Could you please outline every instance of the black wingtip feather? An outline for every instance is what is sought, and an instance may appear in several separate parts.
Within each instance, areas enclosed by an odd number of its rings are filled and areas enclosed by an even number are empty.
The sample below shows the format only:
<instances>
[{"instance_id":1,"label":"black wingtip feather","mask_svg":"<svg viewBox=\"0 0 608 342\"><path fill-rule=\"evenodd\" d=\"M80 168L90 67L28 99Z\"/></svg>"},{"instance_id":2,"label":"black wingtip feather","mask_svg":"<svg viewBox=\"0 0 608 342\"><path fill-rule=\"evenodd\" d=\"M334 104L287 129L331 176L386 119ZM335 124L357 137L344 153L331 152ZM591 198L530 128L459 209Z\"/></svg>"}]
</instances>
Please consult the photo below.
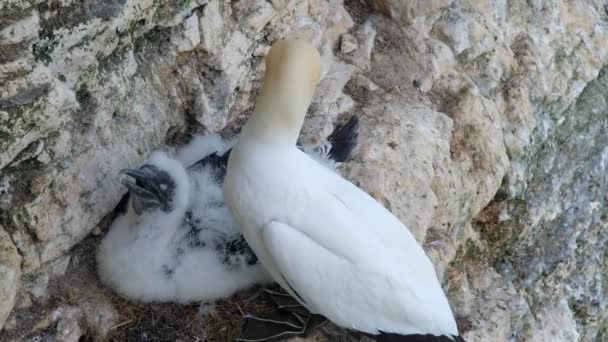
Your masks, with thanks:
<instances>
[{"instance_id":1,"label":"black wingtip feather","mask_svg":"<svg viewBox=\"0 0 608 342\"><path fill-rule=\"evenodd\" d=\"M195 169L199 169L209 165L211 166L217 181L222 182L225 176L227 167L227 163L231 152L231 148L222 155L218 155L215 151L187 168L191 170Z\"/></svg>"},{"instance_id":2,"label":"black wingtip feather","mask_svg":"<svg viewBox=\"0 0 608 342\"><path fill-rule=\"evenodd\" d=\"M327 139L331 145L331 148L328 154L330 158L337 162L343 162L350 158L351 154L358 142L358 138L359 120L357 116L352 116L347 123L337 126Z\"/></svg>"},{"instance_id":3,"label":"black wingtip feather","mask_svg":"<svg viewBox=\"0 0 608 342\"><path fill-rule=\"evenodd\" d=\"M428 334L424 335L420 334L407 335L403 335L392 333L382 333L378 335L366 335L378 342L467 342L460 336L437 336Z\"/></svg>"},{"instance_id":4,"label":"black wingtip feather","mask_svg":"<svg viewBox=\"0 0 608 342\"><path fill-rule=\"evenodd\" d=\"M349 158L358 142L358 135L359 121L358 117L353 116L344 125L337 125L333 131L327 139L331 145L330 150L327 155L336 162L344 162ZM216 152L210 154L187 168L191 170L198 169L210 165L214 172L216 179L221 182L224 178L226 173L227 165L231 150L231 148L221 155Z\"/></svg>"}]
</instances>

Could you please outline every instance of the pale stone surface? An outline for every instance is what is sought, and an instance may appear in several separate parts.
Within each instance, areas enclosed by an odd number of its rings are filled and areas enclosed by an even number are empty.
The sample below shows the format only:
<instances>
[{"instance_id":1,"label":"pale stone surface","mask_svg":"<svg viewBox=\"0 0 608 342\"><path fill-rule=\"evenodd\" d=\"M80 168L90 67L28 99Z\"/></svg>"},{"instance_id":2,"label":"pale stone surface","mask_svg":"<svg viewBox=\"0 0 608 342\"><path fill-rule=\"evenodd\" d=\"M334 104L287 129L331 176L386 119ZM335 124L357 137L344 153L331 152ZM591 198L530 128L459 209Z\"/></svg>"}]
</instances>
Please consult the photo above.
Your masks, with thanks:
<instances>
[{"instance_id":1,"label":"pale stone surface","mask_svg":"<svg viewBox=\"0 0 608 342\"><path fill-rule=\"evenodd\" d=\"M19 287L21 273L20 266L21 258L10 238L7 232L0 225L0 303L3 303L0 306L0 330L1 330L15 302L17 291Z\"/></svg>"},{"instance_id":2,"label":"pale stone surface","mask_svg":"<svg viewBox=\"0 0 608 342\"><path fill-rule=\"evenodd\" d=\"M374 25L374 21L371 17L363 24L357 27L353 35L356 40L357 49L351 53L342 57L361 70L368 71L371 65L371 56L375 41L376 35L376 31Z\"/></svg>"},{"instance_id":3,"label":"pale stone surface","mask_svg":"<svg viewBox=\"0 0 608 342\"><path fill-rule=\"evenodd\" d=\"M57 326L56 327L56 333L55 337L58 342L78 342L81 336L82 336L82 332L78 320L80 319L81 311L76 307L65 307L59 309Z\"/></svg>"},{"instance_id":4,"label":"pale stone surface","mask_svg":"<svg viewBox=\"0 0 608 342\"><path fill-rule=\"evenodd\" d=\"M275 11L271 4L263 0L258 0L250 1L244 0L246 1L239 1L235 6L237 9L237 14L239 21L245 24L246 28L254 34L259 33L275 14Z\"/></svg>"},{"instance_id":5,"label":"pale stone surface","mask_svg":"<svg viewBox=\"0 0 608 342\"><path fill-rule=\"evenodd\" d=\"M178 52L184 52L192 50L200 43L201 39L200 37L198 16L196 14L192 14L189 18L184 21L181 28L179 29L179 33L175 34L172 38L177 46Z\"/></svg>"},{"instance_id":6,"label":"pale stone surface","mask_svg":"<svg viewBox=\"0 0 608 342\"><path fill-rule=\"evenodd\" d=\"M311 41L321 51L324 75L303 129L304 139L317 143L342 116L357 114L361 119L361 142L352 161L343 166L346 175L396 214L423 244L437 267L466 341L600 341L608 338L607 260L608 126L608 70L601 70L608 60L608 19L603 3L588 1L433 0L429 1L369 0L384 15L372 12L363 1L315 0L232 1L210 0L161 1L143 0L95 1L37 1L9 0L0 5L0 224L0 298L10 304L0 309L0 324L6 319L19 289L15 317L7 318L13 335L27 325L36 337L74 340L87 330L103 336L118 322L119 310L94 283L74 281L87 265L86 254L72 254L71 250L97 227L124 192L116 178L119 169L139 165L152 149L183 142L191 133L205 131L235 133L251 110L263 70L262 58L275 39L298 37ZM49 298L76 298L75 302L54 304ZM42 308L47 311L28 322L22 319ZM344 331L326 328L330 340ZM329 339L317 333L316 340Z\"/></svg>"},{"instance_id":7,"label":"pale stone surface","mask_svg":"<svg viewBox=\"0 0 608 342\"><path fill-rule=\"evenodd\" d=\"M15 318L13 317L5 321L3 329L6 331L8 331L13 330L17 328L17 322Z\"/></svg>"},{"instance_id":8,"label":"pale stone surface","mask_svg":"<svg viewBox=\"0 0 608 342\"><path fill-rule=\"evenodd\" d=\"M420 24L421 22L433 20L433 16L438 14L439 10L447 7L451 4L457 2L453 0L438 0L416 1L383 0L369 0L369 3L377 10L407 25L410 24Z\"/></svg>"},{"instance_id":9,"label":"pale stone surface","mask_svg":"<svg viewBox=\"0 0 608 342\"><path fill-rule=\"evenodd\" d=\"M340 51L345 54L351 53L352 52L358 48L357 42L355 37L349 34L343 34L341 38L340 47Z\"/></svg>"}]
</instances>

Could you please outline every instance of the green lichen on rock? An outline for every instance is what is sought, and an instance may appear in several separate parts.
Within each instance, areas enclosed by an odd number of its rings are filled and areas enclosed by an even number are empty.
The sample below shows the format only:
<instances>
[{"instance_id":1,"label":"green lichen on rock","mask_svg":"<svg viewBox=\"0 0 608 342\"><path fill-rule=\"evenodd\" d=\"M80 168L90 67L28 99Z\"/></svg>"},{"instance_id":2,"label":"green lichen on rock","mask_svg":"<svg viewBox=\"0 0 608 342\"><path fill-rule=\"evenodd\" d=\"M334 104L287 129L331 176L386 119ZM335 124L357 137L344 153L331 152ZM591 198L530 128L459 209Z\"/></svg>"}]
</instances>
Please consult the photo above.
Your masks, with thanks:
<instances>
[{"instance_id":1,"label":"green lichen on rock","mask_svg":"<svg viewBox=\"0 0 608 342\"><path fill-rule=\"evenodd\" d=\"M604 68L596 79L588 84L574 104L564 111L548 114L557 109L550 106L539 111L538 121L544 120L542 125L535 131L533 142L521 160L516 160L515 165L525 168L523 186L524 191L509 192L509 182L504 183L502 191L508 197L495 199L494 206L500 205L511 218L502 222L495 222L489 229L481 231L499 256L495 257L494 265L499 272L525 294L533 312L540 310L549 302L567 298L583 339L589 341L599 339L601 327L608 321L608 299L604 295L606 288L602 285L608 272L608 251L605 247L608 242L607 217L608 171L606 163L608 156L608 68ZM560 284L549 291L545 288L547 284ZM501 235L500 239L492 239L492 234Z\"/></svg>"},{"instance_id":2,"label":"green lichen on rock","mask_svg":"<svg viewBox=\"0 0 608 342\"><path fill-rule=\"evenodd\" d=\"M36 61L48 66L52 59L52 54L55 48L59 44L59 40L51 36L40 41L40 42L33 45L33 54Z\"/></svg>"},{"instance_id":3,"label":"green lichen on rock","mask_svg":"<svg viewBox=\"0 0 608 342\"><path fill-rule=\"evenodd\" d=\"M370 192L404 221L425 246L447 288L463 334L468 341L604 340L606 336L606 260L602 244L606 243L605 166L606 70L591 84L599 67L608 60L608 34L604 34L606 15L600 2L547 1L542 7L521 1L501 2L444 1L412 2L393 0L367 1L385 6L391 19L371 12L364 1L277 1L167 0L34 1L13 0L0 3L0 30L15 24L15 28L0 32L0 66L9 70L1 78L0 122L0 221L21 253L26 290L36 285L34 274L50 273L54 262L70 254L74 260L89 260L99 236L85 238L109 214L125 191L115 179L120 169L141 164L151 150L186 138L193 132L211 131L236 134L250 112L263 70L262 57L274 40L302 34L320 47L325 74L303 130L304 139L318 141L342 115L357 114L361 121L361 148L355 158L344 165L345 175ZM54 326L40 333L24 319L32 310L18 309L16 328L6 335L15 340L59 338ZM90 302L59 289L48 303L34 301L33 308L65 313L63 305L86 307ZM70 269L72 279L91 279L92 288L78 283L79 291L111 298L97 283L94 266L84 269L76 261ZM158 337L138 317L113 331L118 335L128 329L138 336ZM347 37L355 48L348 53L336 48ZM99 324L88 322L80 330L98 332ZM198 333L183 339L193 340L209 327L197 323ZM342 91L344 84L357 91ZM168 324L167 329L179 330L179 326Z\"/></svg>"},{"instance_id":4,"label":"green lichen on rock","mask_svg":"<svg viewBox=\"0 0 608 342\"><path fill-rule=\"evenodd\" d=\"M3 228L2 224L0 224L0 301L4 305L0 305L0 327L2 327L7 318L14 303L21 275L20 268L21 258L8 233Z\"/></svg>"},{"instance_id":5,"label":"green lichen on rock","mask_svg":"<svg viewBox=\"0 0 608 342\"><path fill-rule=\"evenodd\" d=\"M4 149L4 150L27 132L39 126L44 120L40 112L44 105L44 99L38 99L33 102L27 104L14 106L6 106L0 107L0 149Z\"/></svg>"}]
</instances>

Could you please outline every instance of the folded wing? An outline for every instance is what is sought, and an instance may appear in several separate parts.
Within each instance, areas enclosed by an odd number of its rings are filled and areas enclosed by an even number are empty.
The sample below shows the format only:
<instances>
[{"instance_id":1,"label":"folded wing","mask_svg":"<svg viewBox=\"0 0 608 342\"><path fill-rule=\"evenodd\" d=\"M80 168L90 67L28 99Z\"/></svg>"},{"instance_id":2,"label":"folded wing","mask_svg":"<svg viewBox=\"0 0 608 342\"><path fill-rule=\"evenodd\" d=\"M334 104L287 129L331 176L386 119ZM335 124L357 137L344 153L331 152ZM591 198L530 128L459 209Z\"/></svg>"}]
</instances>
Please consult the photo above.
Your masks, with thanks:
<instances>
[{"instance_id":1,"label":"folded wing","mask_svg":"<svg viewBox=\"0 0 608 342\"><path fill-rule=\"evenodd\" d=\"M458 334L450 307L439 284L432 264L422 249L405 226L374 200L355 186L336 176L325 188L329 191L322 194L316 193L314 199L309 200L303 199L301 205L314 214L285 220L292 222L273 221L267 224L263 231L263 238L265 246L294 296L299 297L311 311L321 313L338 325L369 333L388 332L407 334L433 333L438 335L447 334Z\"/></svg>"}]
</instances>

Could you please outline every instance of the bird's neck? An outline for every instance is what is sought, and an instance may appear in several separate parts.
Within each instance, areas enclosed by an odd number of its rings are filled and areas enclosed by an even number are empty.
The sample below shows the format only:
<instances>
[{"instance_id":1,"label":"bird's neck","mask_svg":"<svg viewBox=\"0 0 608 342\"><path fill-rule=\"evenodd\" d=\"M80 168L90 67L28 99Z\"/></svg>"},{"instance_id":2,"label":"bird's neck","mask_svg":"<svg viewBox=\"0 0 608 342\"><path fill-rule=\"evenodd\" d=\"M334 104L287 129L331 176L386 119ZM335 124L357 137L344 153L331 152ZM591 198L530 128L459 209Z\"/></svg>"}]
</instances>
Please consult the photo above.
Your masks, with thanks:
<instances>
[{"instance_id":1,"label":"bird's neck","mask_svg":"<svg viewBox=\"0 0 608 342\"><path fill-rule=\"evenodd\" d=\"M260 143L266 143L278 146L292 146L296 144L301 129L307 109L310 104L310 99L302 96L301 94L293 94L287 89L282 89L274 91L271 89L264 89L256 101L256 106L252 115L243 129L241 133L241 139L254 141Z\"/></svg>"}]
</instances>

